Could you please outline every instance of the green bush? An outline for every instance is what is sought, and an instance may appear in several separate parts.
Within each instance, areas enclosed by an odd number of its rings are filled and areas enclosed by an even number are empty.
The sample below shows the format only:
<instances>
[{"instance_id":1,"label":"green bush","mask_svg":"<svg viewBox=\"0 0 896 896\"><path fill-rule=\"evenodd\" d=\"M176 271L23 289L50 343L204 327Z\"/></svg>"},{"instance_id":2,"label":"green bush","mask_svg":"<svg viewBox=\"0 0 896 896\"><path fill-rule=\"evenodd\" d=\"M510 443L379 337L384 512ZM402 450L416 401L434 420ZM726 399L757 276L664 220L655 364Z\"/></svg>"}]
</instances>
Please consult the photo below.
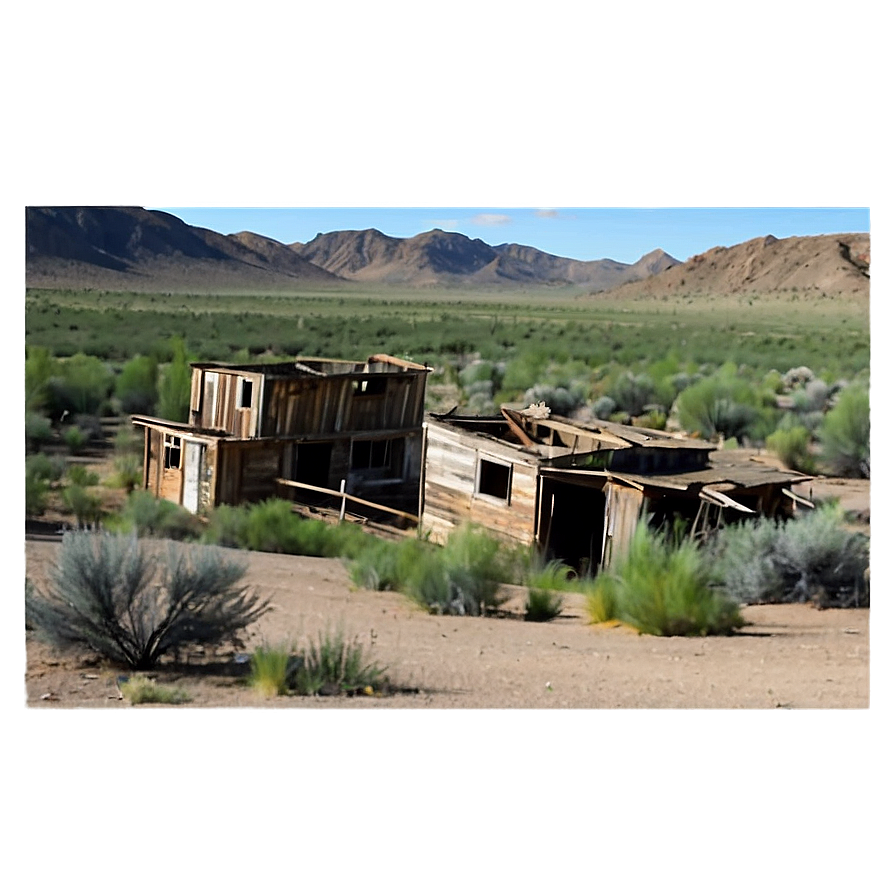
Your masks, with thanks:
<instances>
[{"instance_id":1,"label":"green bush","mask_svg":"<svg viewBox=\"0 0 896 896\"><path fill-rule=\"evenodd\" d=\"M483 615L496 609L506 601L497 594L500 583L508 581L512 577L513 556L503 544L476 526L466 525L453 531L442 549L422 553L404 588L412 599L432 613L452 615Z\"/></svg>"},{"instance_id":2,"label":"green bush","mask_svg":"<svg viewBox=\"0 0 896 896\"><path fill-rule=\"evenodd\" d=\"M124 365L115 382L114 394L120 401L122 412L128 414L153 414L158 398L158 364L155 358L137 355Z\"/></svg>"},{"instance_id":3,"label":"green bush","mask_svg":"<svg viewBox=\"0 0 896 896\"><path fill-rule=\"evenodd\" d=\"M99 358L79 353L71 357L59 361L57 365L57 373L48 383L50 409L60 417L66 411L71 414L97 415L102 412L110 396L114 382L114 375L110 367Z\"/></svg>"},{"instance_id":4,"label":"green bush","mask_svg":"<svg viewBox=\"0 0 896 896\"><path fill-rule=\"evenodd\" d=\"M247 548L246 528L248 517L248 508L244 506L218 505L209 511L207 524L200 539L204 543L234 548Z\"/></svg>"},{"instance_id":5,"label":"green bush","mask_svg":"<svg viewBox=\"0 0 896 896\"><path fill-rule=\"evenodd\" d=\"M83 449L87 442L87 436L78 426L69 426L64 433L64 440L70 452L74 454L78 453Z\"/></svg>"},{"instance_id":6,"label":"green bush","mask_svg":"<svg viewBox=\"0 0 896 896\"><path fill-rule=\"evenodd\" d=\"M80 485L71 485L63 490L62 495L64 505L68 511L74 514L79 528L98 524L103 517L102 502L99 496Z\"/></svg>"},{"instance_id":7,"label":"green bush","mask_svg":"<svg viewBox=\"0 0 896 896\"><path fill-rule=\"evenodd\" d=\"M263 615L269 604L238 585L246 566L211 547L188 549L169 543L167 555L153 554L138 538L80 533L65 534L47 591L26 596L26 619L40 636L60 647L85 647L111 660L142 671L153 668L163 656L179 648L194 645L213 645L235 640L244 629Z\"/></svg>"},{"instance_id":8,"label":"green bush","mask_svg":"<svg viewBox=\"0 0 896 896\"><path fill-rule=\"evenodd\" d=\"M26 517L35 517L40 516L46 511L48 484L47 480L38 475L26 471L25 484L25 509Z\"/></svg>"},{"instance_id":9,"label":"green bush","mask_svg":"<svg viewBox=\"0 0 896 896\"><path fill-rule=\"evenodd\" d=\"M755 392L748 382L740 378L731 365L726 365L714 375L700 380L682 391L676 401L677 415L682 428L690 432L696 432L705 439L715 439L719 437L743 439L759 414Z\"/></svg>"},{"instance_id":10,"label":"green bush","mask_svg":"<svg viewBox=\"0 0 896 896\"><path fill-rule=\"evenodd\" d=\"M112 479L112 484L119 488L124 488L129 494L143 484L143 465L141 459L131 454L115 454L113 461L114 472Z\"/></svg>"},{"instance_id":11,"label":"green bush","mask_svg":"<svg viewBox=\"0 0 896 896\"><path fill-rule=\"evenodd\" d=\"M868 390L860 386L854 386L840 392L834 406L825 416L820 429L820 437L823 460L834 475L870 478L870 407Z\"/></svg>"},{"instance_id":12,"label":"green bush","mask_svg":"<svg viewBox=\"0 0 896 896\"><path fill-rule=\"evenodd\" d=\"M730 596L744 604L810 602L819 607L867 606L870 601L865 575L869 565L870 545L867 536L845 527L843 511L836 505L824 505L818 509L782 524L766 519L725 528L718 533L711 546L716 576Z\"/></svg>"},{"instance_id":13,"label":"green bush","mask_svg":"<svg viewBox=\"0 0 896 896\"><path fill-rule=\"evenodd\" d=\"M811 434L805 427L798 425L777 430L766 438L766 447L773 452L787 468L810 474L815 473L815 461L810 451Z\"/></svg>"},{"instance_id":14,"label":"green bush","mask_svg":"<svg viewBox=\"0 0 896 896\"><path fill-rule=\"evenodd\" d=\"M392 542L381 539L372 539L351 563L349 570L353 582L360 587L372 590L383 591L390 590L401 591L413 574L414 569L421 561L421 555L426 552L433 553L434 547L409 537L401 542Z\"/></svg>"},{"instance_id":15,"label":"green bush","mask_svg":"<svg viewBox=\"0 0 896 896\"><path fill-rule=\"evenodd\" d=\"M66 471L66 476L70 484L76 486L85 487L94 486L99 484L99 476L97 472L82 464L75 463L70 465Z\"/></svg>"},{"instance_id":16,"label":"green bush","mask_svg":"<svg viewBox=\"0 0 896 896\"><path fill-rule=\"evenodd\" d=\"M31 452L35 451L41 446L52 441L53 435L52 425L50 419L42 415L30 412L26 414L25 425L26 451Z\"/></svg>"},{"instance_id":17,"label":"green bush","mask_svg":"<svg viewBox=\"0 0 896 896\"><path fill-rule=\"evenodd\" d=\"M158 401L158 415L165 419L181 422L187 422L189 414L189 407L191 390L192 372L187 356L186 347L181 339L172 340L173 358L161 376Z\"/></svg>"},{"instance_id":18,"label":"green bush","mask_svg":"<svg viewBox=\"0 0 896 896\"><path fill-rule=\"evenodd\" d=\"M50 381L57 371L57 364L50 351L46 348L38 346L26 348L25 377L25 406L28 411L40 411L47 407L50 397Z\"/></svg>"},{"instance_id":19,"label":"green bush","mask_svg":"<svg viewBox=\"0 0 896 896\"><path fill-rule=\"evenodd\" d=\"M665 636L730 634L743 624L736 602L712 589L709 567L704 561L696 544L688 541L676 543L665 538L662 533L651 532L643 521L638 523L627 553L618 559L612 569L601 574L602 581L599 590L593 590L588 602L589 609L598 602L597 594L604 606L611 605L615 618L632 626L642 633Z\"/></svg>"},{"instance_id":20,"label":"green bush","mask_svg":"<svg viewBox=\"0 0 896 896\"><path fill-rule=\"evenodd\" d=\"M134 674L119 682L119 689L123 697L128 699L132 705L147 704L154 704L177 705L191 702L192 698L183 689L167 687L159 684L144 674Z\"/></svg>"},{"instance_id":21,"label":"green bush","mask_svg":"<svg viewBox=\"0 0 896 896\"><path fill-rule=\"evenodd\" d=\"M183 507L167 500L155 498L149 491L135 490L129 494L123 509L118 515L107 522L107 527L113 531L134 534L138 537L153 537L186 540L198 539L202 532L202 524L200 520Z\"/></svg>"},{"instance_id":22,"label":"green bush","mask_svg":"<svg viewBox=\"0 0 896 896\"><path fill-rule=\"evenodd\" d=\"M26 475L48 483L58 482L66 472L66 461L61 456L38 453L26 456Z\"/></svg>"}]
</instances>

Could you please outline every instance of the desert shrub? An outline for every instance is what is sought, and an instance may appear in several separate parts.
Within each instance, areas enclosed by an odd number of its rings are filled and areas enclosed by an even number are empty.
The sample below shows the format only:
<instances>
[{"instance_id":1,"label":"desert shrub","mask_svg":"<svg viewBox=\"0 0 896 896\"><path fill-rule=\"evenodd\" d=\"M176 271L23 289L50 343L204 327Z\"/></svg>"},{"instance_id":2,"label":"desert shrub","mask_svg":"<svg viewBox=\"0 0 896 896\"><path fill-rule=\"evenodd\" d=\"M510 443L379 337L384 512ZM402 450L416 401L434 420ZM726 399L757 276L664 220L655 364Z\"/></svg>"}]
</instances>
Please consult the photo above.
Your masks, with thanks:
<instances>
[{"instance_id":1,"label":"desert shrub","mask_svg":"<svg viewBox=\"0 0 896 896\"><path fill-rule=\"evenodd\" d=\"M726 528L717 535L711 546L716 576L730 596L744 604L810 602L820 607L866 606L870 600L865 580L870 554L868 537L845 527L843 513L835 503L781 524L765 519Z\"/></svg>"},{"instance_id":2,"label":"desert shrub","mask_svg":"<svg viewBox=\"0 0 896 896\"><path fill-rule=\"evenodd\" d=\"M453 615L482 615L494 610L505 601L497 595L499 584L512 576L513 557L502 543L475 526L467 525L453 531L442 548L423 552L403 588L412 599L431 613Z\"/></svg>"},{"instance_id":3,"label":"desert shrub","mask_svg":"<svg viewBox=\"0 0 896 896\"><path fill-rule=\"evenodd\" d=\"M102 501L98 495L79 485L71 485L63 490L62 495L64 505L68 511L75 515L78 527L85 527L98 524L103 516Z\"/></svg>"},{"instance_id":4,"label":"desert shrub","mask_svg":"<svg viewBox=\"0 0 896 896\"><path fill-rule=\"evenodd\" d=\"M597 419L605 420L616 411L616 403L610 396L604 395L597 399L592 406L592 412Z\"/></svg>"},{"instance_id":5,"label":"desert shrub","mask_svg":"<svg viewBox=\"0 0 896 896\"><path fill-rule=\"evenodd\" d=\"M114 393L120 403L122 411L127 414L149 414L153 412L158 398L158 364L155 358L137 355L124 365L115 382Z\"/></svg>"},{"instance_id":6,"label":"desert shrub","mask_svg":"<svg viewBox=\"0 0 896 896\"><path fill-rule=\"evenodd\" d=\"M203 528L200 520L183 507L167 500L155 498L149 491L135 490L129 494L126 503L117 517L108 521L107 526L114 531L134 534L139 537L154 537L181 540L195 539L200 536Z\"/></svg>"},{"instance_id":7,"label":"desert shrub","mask_svg":"<svg viewBox=\"0 0 896 896\"><path fill-rule=\"evenodd\" d=\"M113 440L113 446L116 454L130 454L138 456L142 459L144 442L144 437L141 430L128 422L118 427Z\"/></svg>"},{"instance_id":8,"label":"desert shrub","mask_svg":"<svg viewBox=\"0 0 896 896\"><path fill-rule=\"evenodd\" d=\"M132 705L147 704L154 704L177 705L191 702L192 699L187 692L180 688L174 688L161 685L144 674L134 674L119 682L119 689L123 697L129 700Z\"/></svg>"},{"instance_id":9,"label":"desert shrub","mask_svg":"<svg viewBox=\"0 0 896 896\"><path fill-rule=\"evenodd\" d=\"M242 548L246 546L247 540L245 532L248 516L248 508L244 506L219 505L214 507L209 511L207 523L200 539L203 543L219 545L223 547Z\"/></svg>"},{"instance_id":10,"label":"desert shrub","mask_svg":"<svg viewBox=\"0 0 896 896\"><path fill-rule=\"evenodd\" d=\"M99 483L99 474L94 470L92 470L85 465L76 463L70 465L66 471L66 477L71 485L85 487L94 486Z\"/></svg>"},{"instance_id":11,"label":"desert shrub","mask_svg":"<svg viewBox=\"0 0 896 896\"><path fill-rule=\"evenodd\" d=\"M654 402L656 397L656 388L652 377L645 373L635 374L628 371L619 376L607 394L614 400L618 410L623 411L630 417L639 416L644 412L645 406Z\"/></svg>"},{"instance_id":12,"label":"desert shrub","mask_svg":"<svg viewBox=\"0 0 896 896\"><path fill-rule=\"evenodd\" d=\"M212 547L194 547L191 551L170 543L166 555L152 554L139 538L82 533L66 533L46 592L35 591L26 602L26 617L39 635L57 646L88 648L111 660L142 671L153 668L163 656L179 648L194 645L213 645L236 640L238 635L266 611L269 604L238 584L245 572L245 566Z\"/></svg>"},{"instance_id":13,"label":"desert shrub","mask_svg":"<svg viewBox=\"0 0 896 896\"><path fill-rule=\"evenodd\" d=\"M294 513L290 502L280 499L271 499L248 507L245 530L245 547L251 550L315 556L328 556L329 526L325 521L304 519Z\"/></svg>"},{"instance_id":14,"label":"desert shrub","mask_svg":"<svg viewBox=\"0 0 896 896\"><path fill-rule=\"evenodd\" d=\"M544 402L551 410L555 414L562 416L567 416L583 404L582 395L577 395L564 386L556 386L543 383L539 383L526 390L522 399L523 403L527 406Z\"/></svg>"},{"instance_id":15,"label":"desert shrub","mask_svg":"<svg viewBox=\"0 0 896 896\"><path fill-rule=\"evenodd\" d=\"M327 631L319 634L316 640L312 640L291 665L287 681L290 690L308 696L382 692L387 686L386 669L366 660L364 648L357 638L349 639L340 631L333 632Z\"/></svg>"},{"instance_id":16,"label":"desert shrub","mask_svg":"<svg viewBox=\"0 0 896 896\"><path fill-rule=\"evenodd\" d=\"M50 395L49 384L56 372L57 364L50 351L46 348L38 346L26 348L25 375L25 406L28 411L38 411L45 408L48 404Z\"/></svg>"},{"instance_id":17,"label":"desert shrub","mask_svg":"<svg viewBox=\"0 0 896 896\"><path fill-rule=\"evenodd\" d=\"M615 618L631 625L643 633L666 636L729 634L744 624L736 602L712 589L710 570L694 542L667 539L662 533L651 532L643 521L638 523L627 553L618 559L612 569L601 574L601 590L592 592L600 595L603 602L612 606ZM598 600L589 598L589 608Z\"/></svg>"},{"instance_id":18,"label":"desert shrub","mask_svg":"<svg viewBox=\"0 0 896 896\"><path fill-rule=\"evenodd\" d=\"M50 483L59 481L66 472L66 461L57 455L49 455L41 453L26 455L26 475L45 482Z\"/></svg>"},{"instance_id":19,"label":"desert shrub","mask_svg":"<svg viewBox=\"0 0 896 896\"><path fill-rule=\"evenodd\" d=\"M132 454L116 454L113 459L113 469L112 484L119 488L123 488L129 493L143 483L143 465L141 459Z\"/></svg>"},{"instance_id":20,"label":"desert shrub","mask_svg":"<svg viewBox=\"0 0 896 896\"><path fill-rule=\"evenodd\" d=\"M766 440L766 445L787 468L811 474L815 472L815 462L810 450L811 436L809 430L802 426L797 425L776 430Z\"/></svg>"},{"instance_id":21,"label":"desert shrub","mask_svg":"<svg viewBox=\"0 0 896 896\"><path fill-rule=\"evenodd\" d=\"M410 538L398 543L373 538L351 563L349 567L349 572L353 582L360 587L381 591L391 590L400 591L412 576L414 568L421 561L421 554L427 551L432 552L434 547Z\"/></svg>"},{"instance_id":22,"label":"desert shrub","mask_svg":"<svg viewBox=\"0 0 896 896\"><path fill-rule=\"evenodd\" d=\"M80 452L84 447L87 441L87 436L78 426L71 426L66 428L63 437L68 448L71 453L76 454Z\"/></svg>"},{"instance_id":23,"label":"desert shrub","mask_svg":"<svg viewBox=\"0 0 896 896\"><path fill-rule=\"evenodd\" d=\"M823 460L834 475L870 478L870 407L868 390L861 386L853 386L840 392L832 409L826 414L819 433Z\"/></svg>"},{"instance_id":24,"label":"desert shrub","mask_svg":"<svg viewBox=\"0 0 896 896\"><path fill-rule=\"evenodd\" d=\"M110 367L99 358L79 353L69 358L60 360L57 365L57 373L48 382L48 403L51 410L60 416L64 413L92 415L99 414L105 406L110 396L114 382L114 375Z\"/></svg>"},{"instance_id":25,"label":"desert shrub","mask_svg":"<svg viewBox=\"0 0 896 896\"><path fill-rule=\"evenodd\" d=\"M51 441L53 437L53 431L50 419L42 415L35 413L26 413L25 426L26 450L29 452L34 452L41 446Z\"/></svg>"},{"instance_id":26,"label":"desert shrub","mask_svg":"<svg viewBox=\"0 0 896 896\"><path fill-rule=\"evenodd\" d=\"M557 617L562 612L563 602L563 597L555 592L544 589L529 587L524 616L526 621L541 622L549 621Z\"/></svg>"},{"instance_id":27,"label":"desert shrub","mask_svg":"<svg viewBox=\"0 0 896 896\"><path fill-rule=\"evenodd\" d=\"M264 696L271 697L286 694L288 690L288 678L291 666L294 660L294 652L288 648L271 646L265 644L254 650L250 658L251 668L249 679L249 684Z\"/></svg>"},{"instance_id":28,"label":"desert shrub","mask_svg":"<svg viewBox=\"0 0 896 896\"><path fill-rule=\"evenodd\" d=\"M26 517L33 517L40 516L46 511L48 486L47 480L36 474L32 474L26 470L25 483L25 509Z\"/></svg>"},{"instance_id":29,"label":"desert shrub","mask_svg":"<svg viewBox=\"0 0 896 896\"><path fill-rule=\"evenodd\" d=\"M180 422L188 422L192 372L187 356L186 347L181 339L173 339L172 344L173 357L161 376L158 399L157 413L162 418Z\"/></svg>"},{"instance_id":30,"label":"desert shrub","mask_svg":"<svg viewBox=\"0 0 896 896\"><path fill-rule=\"evenodd\" d=\"M664 430L667 423L667 414L660 409L655 407L645 408L645 413L633 421L636 425L651 429L660 430Z\"/></svg>"},{"instance_id":31,"label":"desert shrub","mask_svg":"<svg viewBox=\"0 0 896 896\"><path fill-rule=\"evenodd\" d=\"M685 430L699 433L703 438L714 439L720 436L727 438L733 437L739 440L745 436L758 415L755 395L751 386L744 380L739 378L731 366L726 365L714 375L700 380L682 391L676 401L677 414L680 424Z\"/></svg>"}]
</instances>

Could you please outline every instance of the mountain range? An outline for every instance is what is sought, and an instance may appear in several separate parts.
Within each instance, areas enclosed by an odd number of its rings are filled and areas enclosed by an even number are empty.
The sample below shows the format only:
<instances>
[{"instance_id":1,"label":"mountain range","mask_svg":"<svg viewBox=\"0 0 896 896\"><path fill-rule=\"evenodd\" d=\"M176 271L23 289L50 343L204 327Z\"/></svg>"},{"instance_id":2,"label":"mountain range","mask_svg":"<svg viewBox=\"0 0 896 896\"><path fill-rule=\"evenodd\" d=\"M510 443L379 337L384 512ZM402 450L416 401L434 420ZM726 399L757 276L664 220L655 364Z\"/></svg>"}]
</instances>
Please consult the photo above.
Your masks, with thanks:
<instances>
[{"instance_id":1,"label":"mountain range","mask_svg":"<svg viewBox=\"0 0 896 896\"><path fill-rule=\"evenodd\" d=\"M632 265L610 260L583 261L555 256L532 247L508 244L492 247L480 240L437 229L408 238L390 237L375 229L320 234L308 243L285 244L249 231L226 235L188 224L168 213L128 207L27 207L26 212L26 284L31 287L162 288L245 288L284 287L301 283L337 283L341 280L414 286L458 285L495 286L577 286L590 290L602 290L645 277L680 263L658 248Z\"/></svg>"},{"instance_id":2,"label":"mountain range","mask_svg":"<svg viewBox=\"0 0 896 896\"><path fill-rule=\"evenodd\" d=\"M408 238L390 237L375 229L323 233L306 243L286 244L248 231L227 235L190 225L170 214L137 207L26 207L26 287L191 291L281 289L352 281L414 287L445 286L508 287L574 286L587 294L607 293L658 295L693 292L731 293L745 290L766 291L815 288L834 293L869 293L870 249L869 234L848 234L780 239L767 235L730 248L720 246L681 262L658 248L631 265L607 259L583 261L552 255L533 247L511 244L491 246L478 239L436 229Z\"/></svg>"}]
</instances>

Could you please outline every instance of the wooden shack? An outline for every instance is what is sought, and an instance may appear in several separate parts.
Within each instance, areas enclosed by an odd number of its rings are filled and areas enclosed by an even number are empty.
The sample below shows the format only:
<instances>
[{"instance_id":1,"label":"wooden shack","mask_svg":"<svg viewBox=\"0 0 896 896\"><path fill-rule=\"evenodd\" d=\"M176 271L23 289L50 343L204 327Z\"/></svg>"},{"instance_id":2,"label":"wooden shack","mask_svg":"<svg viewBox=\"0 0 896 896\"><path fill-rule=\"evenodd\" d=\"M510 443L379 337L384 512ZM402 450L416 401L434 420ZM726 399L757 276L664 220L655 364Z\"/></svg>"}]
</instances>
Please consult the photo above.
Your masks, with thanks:
<instances>
[{"instance_id":1,"label":"wooden shack","mask_svg":"<svg viewBox=\"0 0 896 896\"><path fill-rule=\"evenodd\" d=\"M539 547L548 558L558 558L584 572L609 566L614 555L625 549L640 518L657 527L676 519L684 520L695 538L726 522L757 513L772 516L786 514L799 499L789 487L810 477L791 471L781 471L760 463L731 462L710 443L645 428L600 421L582 424L554 415L544 406L521 411L503 407L500 417L429 416L425 424L423 506L420 528L442 543L454 528L468 521L479 525L505 540Z\"/></svg>"},{"instance_id":2,"label":"wooden shack","mask_svg":"<svg viewBox=\"0 0 896 896\"><path fill-rule=\"evenodd\" d=\"M305 358L277 364L224 365L205 363L192 365L189 423L134 415L132 422L144 430L144 487L156 496L177 503L198 514L215 505L253 503L276 495L305 503L329 503L346 495L413 515L418 511L422 450L422 429L427 367L385 355L374 355L363 361Z\"/></svg>"}]
</instances>

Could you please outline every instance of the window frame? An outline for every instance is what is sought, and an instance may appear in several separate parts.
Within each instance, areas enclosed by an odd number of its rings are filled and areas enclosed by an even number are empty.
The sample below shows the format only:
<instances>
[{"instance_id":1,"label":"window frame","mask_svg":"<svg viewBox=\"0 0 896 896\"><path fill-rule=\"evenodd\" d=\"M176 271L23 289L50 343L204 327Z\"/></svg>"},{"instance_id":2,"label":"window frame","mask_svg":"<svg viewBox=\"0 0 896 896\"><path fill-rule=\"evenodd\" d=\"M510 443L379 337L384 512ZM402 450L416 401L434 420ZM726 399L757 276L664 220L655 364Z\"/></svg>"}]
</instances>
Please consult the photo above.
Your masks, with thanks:
<instances>
[{"instance_id":1,"label":"window frame","mask_svg":"<svg viewBox=\"0 0 896 896\"><path fill-rule=\"evenodd\" d=\"M474 494L476 498L498 503L502 505L510 505L512 497L513 469L514 466L512 462L492 457L480 455L477 458L476 474L474 486ZM495 469L502 469L506 471L506 490L503 496L491 491L483 491L483 469L486 464ZM490 473L487 479L491 479Z\"/></svg>"}]
</instances>

